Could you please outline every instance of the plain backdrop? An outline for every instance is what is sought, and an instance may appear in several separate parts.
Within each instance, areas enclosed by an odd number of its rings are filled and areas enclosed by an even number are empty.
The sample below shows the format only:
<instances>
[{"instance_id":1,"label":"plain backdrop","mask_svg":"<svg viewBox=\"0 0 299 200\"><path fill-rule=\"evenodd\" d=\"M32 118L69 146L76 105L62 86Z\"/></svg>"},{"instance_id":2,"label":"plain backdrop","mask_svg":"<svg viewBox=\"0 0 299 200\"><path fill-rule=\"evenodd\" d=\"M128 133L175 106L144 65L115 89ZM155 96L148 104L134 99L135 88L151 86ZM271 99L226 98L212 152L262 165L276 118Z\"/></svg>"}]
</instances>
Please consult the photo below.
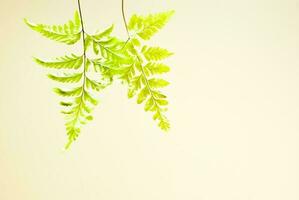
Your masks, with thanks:
<instances>
[{"instance_id":1,"label":"plain backdrop","mask_svg":"<svg viewBox=\"0 0 299 200\"><path fill-rule=\"evenodd\" d=\"M103 93L100 107L94 112L95 120L84 128L77 142L67 152L63 149L66 139L63 116L59 113L58 98L51 91L54 83L46 78L46 72L32 61L33 55L45 59L80 51L80 46L69 47L46 39L26 27L22 21L24 16L37 23L62 24L72 17L77 6L75 0L1 0L0 15L0 178L0 200L7 200L151 200L299 200L299 8L299 0L126 0L127 16L136 13L144 14L172 9L176 9L176 14L165 28L154 37L151 44L168 48L176 54L166 61L173 68L168 78L172 85L165 89L171 103L168 114L172 127L168 135L161 132L151 118L135 100L128 100L125 87L117 83ZM90 32L107 27L113 22L116 26L115 34L125 39L126 35L121 16L120 0L81 0L86 29Z\"/></svg>"}]
</instances>

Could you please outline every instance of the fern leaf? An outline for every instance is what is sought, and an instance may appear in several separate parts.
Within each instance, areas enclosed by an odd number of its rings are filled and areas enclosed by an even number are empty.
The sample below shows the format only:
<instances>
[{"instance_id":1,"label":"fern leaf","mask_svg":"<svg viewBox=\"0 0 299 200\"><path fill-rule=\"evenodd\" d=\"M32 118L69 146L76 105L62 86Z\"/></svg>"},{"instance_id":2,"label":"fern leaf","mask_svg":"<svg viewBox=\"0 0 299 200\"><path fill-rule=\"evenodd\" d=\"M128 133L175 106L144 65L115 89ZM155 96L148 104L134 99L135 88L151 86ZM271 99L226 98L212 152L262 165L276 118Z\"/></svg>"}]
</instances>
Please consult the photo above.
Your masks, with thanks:
<instances>
[{"instance_id":1,"label":"fern leaf","mask_svg":"<svg viewBox=\"0 0 299 200\"><path fill-rule=\"evenodd\" d=\"M165 49L158 47L152 47L144 46L141 51L142 51L143 54L147 61L157 61L162 60L172 55L173 53L170 52L166 49Z\"/></svg>"},{"instance_id":2,"label":"fern leaf","mask_svg":"<svg viewBox=\"0 0 299 200\"><path fill-rule=\"evenodd\" d=\"M37 58L34 58L35 62L40 65L47 68L62 69L76 69L80 68L83 62L83 56L77 56L73 54L71 56L67 56L56 58L56 61L52 62L46 62L41 60Z\"/></svg>"},{"instance_id":3,"label":"fern leaf","mask_svg":"<svg viewBox=\"0 0 299 200\"><path fill-rule=\"evenodd\" d=\"M138 95L137 102L139 104L143 103L147 98L150 94L149 89L148 91L148 87L147 89L146 87L142 89Z\"/></svg>"},{"instance_id":4,"label":"fern leaf","mask_svg":"<svg viewBox=\"0 0 299 200\"><path fill-rule=\"evenodd\" d=\"M89 79L91 78L86 77L86 85L87 89L91 89L97 91L101 91L99 90L104 89L105 86L102 86L104 85L94 80Z\"/></svg>"},{"instance_id":5,"label":"fern leaf","mask_svg":"<svg viewBox=\"0 0 299 200\"><path fill-rule=\"evenodd\" d=\"M153 74L151 75L160 74L166 73L170 71L170 67L162 63L156 63L150 62L148 63L144 66L144 67L148 74Z\"/></svg>"},{"instance_id":6,"label":"fern leaf","mask_svg":"<svg viewBox=\"0 0 299 200\"><path fill-rule=\"evenodd\" d=\"M82 73L79 73L70 75L62 76L56 76L52 74L48 74L48 77L53 80L58 82L65 83L75 83L79 82L82 78Z\"/></svg>"},{"instance_id":7,"label":"fern leaf","mask_svg":"<svg viewBox=\"0 0 299 200\"><path fill-rule=\"evenodd\" d=\"M82 87L78 87L76 88L75 88L71 90L65 90L58 88L54 88L54 92L59 95L63 97L70 97L79 96L82 92Z\"/></svg>"},{"instance_id":8,"label":"fern leaf","mask_svg":"<svg viewBox=\"0 0 299 200\"><path fill-rule=\"evenodd\" d=\"M74 99L75 103L71 105L69 109L64 112L66 115L66 125L67 133L69 138L69 142L66 146L67 149L71 144L71 143L75 141L79 135L81 131L81 126L85 124L94 118L91 115L91 111L92 113L94 106L98 105L98 100L89 92L82 86L80 96L78 96Z\"/></svg>"},{"instance_id":9,"label":"fern leaf","mask_svg":"<svg viewBox=\"0 0 299 200\"><path fill-rule=\"evenodd\" d=\"M108 73L112 75L118 75L118 77L129 85L128 96L130 98L137 96L137 103L140 104L145 103L144 108L146 111L150 111L154 113L153 119L160 121L157 123L162 130L168 130L170 126L168 120L165 115L166 107L168 103L166 96L156 89L165 87L170 84L166 80L159 78L150 76L169 72L170 68L166 65L162 63L155 63L172 55L172 53L165 49L158 47L150 47L145 45L139 50L141 43L137 36L144 40L148 40L156 33L163 28L173 14L173 11L171 11L145 16L140 16L134 15L131 19L128 26L131 33L131 37L127 41L123 42L116 38L110 36L111 31L104 31L109 33L105 38L92 36L90 37L92 41L94 53L99 56L101 61L97 65L103 69L108 69Z\"/></svg>"},{"instance_id":10,"label":"fern leaf","mask_svg":"<svg viewBox=\"0 0 299 200\"><path fill-rule=\"evenodd\" d=\"M125 52L121 50L124 45L124 42L114 37L113 37L106 40L98 41L95 40L94 43L94 50L95 54L99 54L99 52L101 52L101 56L104 58L111 60L117 61L121 61L126 58Z\"/></svg>"},{"instance_id":11,"label":"fern leaf","mask_svg":"<svg viewBox=\"0 0 299 200\"><path fill-rule=\"evenodd\" d=\"M85 90L84 94L84 98L85 102L88 102L95 106L98 105L98 100L94 97L88 92Z\"/></svg>"},{"instance_id":12,"label":"fern leaf","mask_svg":"<svg viewBox=\"0 0 299 200\"><path fill-rule=\"evenodd\" d=\"M61 101L60 104L62 106L68 107L74 105L72 104L74 103L70 102Z\"/></svg>"},{"instance_id":13,"label":"fern leaf","mask_svg":"<svg viewBox=\"0 0 299 200\"><path fill-rule=\"evenodd\" d=\"M90 37L94 53L100 57L100 62L96 64L94 63L104 76L108 77L119 76L119 75L124 73L133 60L128 54L128 53L125 48L124 50L125 43L124 41L117 38L109 35L111 33L113 26L110 27L110 28L101 33L97 37L91 36Z\"/></svg>"},{"instance_id":14,"label":"fern leaf","mask_svg":"<svg viewBox=\"0 0 299 200\"><path fill-rule=\"evenodd\" d=\"M143 16L133 15L130 20L128 26L128 27L131 32L136 34L141 38L145 40L148 40L161 29L162 29L169 20L170 18L174 13L174 11L167 11L169 12L164 12L155 14L151 14L147 16Z\"/></svg>"},{"instance_id":15,"label":"fern leaf","mask_svg":"<svg viewBox=\"0 0 299 200\"><path fill-rule=\"evenodd\" d=\"M172 53L165 49L158 47L150 47L145 45L142 47L141 43L137 37L137 36L144 40L148 40L166 24L172 15L173 11L172 11L145 16L141 16L133 15L128 26L129 30L133 33L127 42L125 48L129 55L134 61L124 70L120 78L129 84L128 97L131 98L137 95L137 103L139 104L144 103L144 110L153 112L153 119L158 121L158 124L161 129L166 131L170 128L170 124L165 115L168 103L167 97L158 90L159 88L163 88L169 85L169 82L163 79L157 77L153 77L154 75L163 74L170 71L170 67L162 63L154 62L162 60L172 55Z\"/></svg>"},{"instance_id":16,"label":"fern leaf","mask_svg":"<svg viewBox=\"0 0 299 200\"><path fill-rule=\"evenodd\" d=\"M112 33L114 29L114 25L112 25L105 30L99 33L92 35L92 36L95 40L99 40L105 37L109 37L111 33Z\"/></svg>"},{"instance_id":17,"label":"fern leaf","mask_svg":"<svg viewBox=\"0 0 299 200\"><path fill-rule=\"evenodd\" d=\"M74 19L65 24L61 25L55 25L35 24L31 22L30 22L26 19L24 19L24 21L31 29L52 40L56 41L70 45L76 43L81 37L80 29L81 23L80 21L78 12L76 11L74 15Z\"/></svg>"},{"instance_id":18,"label":"fern leaf","mask_svg":"<svg viewBox=\"0 0 299 200\"><path fill-rule=\"evenodd\" d=\"M80 129L78 128L71 128L71 125L70 128L67 129L67 133L69 141L66 145L65 148L68 149L72 143L72 142L76 140L80 132Z\"/></svg>"},{"instance_id":19,"label":"fern leaf","mask_svg":"<svg viewBox=\"0 0 299 200\"><path fill-rule=\"evenodd\" d=\"M160 78L150 78L149 79L144 67L150 65L148 64L144 66L140 63L138 64L131 66L134 68L135 74L138 73L138 75L133 77L127 77L128 79L129 88L128 93L128 97L131 98L137 95L137 103L140 104L146 102L144 107L145 111L150 111L154 112L154 120L158 120L159 122L158 124L161 129L167 131L170 127L169 122L164 113L167 109L164 107L168 105L168 102L165 95L156 89L166 87L170 83ZM138 58L137 62L141 62ZM150 64L153 65L155 64Z\"/></svg>"},{"instance_id":20,"label":"fern leaf","mask_svg":"<svg viewBox=\"0 0 299 200\"><path fill-rule=\"evenodd\" d=\"M165 87L169 85L169 82L165 80L156 78L151 78L153 79L149 79L148 82L148 83L151 88L160 88Z\"/></svg>"}]
</instances>

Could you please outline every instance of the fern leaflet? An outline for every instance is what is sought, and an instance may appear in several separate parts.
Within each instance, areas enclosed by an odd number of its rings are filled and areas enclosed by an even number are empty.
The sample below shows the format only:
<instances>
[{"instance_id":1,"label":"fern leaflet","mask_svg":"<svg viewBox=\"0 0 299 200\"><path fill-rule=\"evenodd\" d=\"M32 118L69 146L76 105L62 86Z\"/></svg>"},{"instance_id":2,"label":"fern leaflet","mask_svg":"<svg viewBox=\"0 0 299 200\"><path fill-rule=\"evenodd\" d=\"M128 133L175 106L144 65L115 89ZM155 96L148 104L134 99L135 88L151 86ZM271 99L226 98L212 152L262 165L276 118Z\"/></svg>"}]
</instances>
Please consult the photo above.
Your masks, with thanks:
<instances>
[{"instance_id":1,"label":"fern leaflet","mask_svg":"<svg viewBox=\"0 0 299 200\"><path fill-rule=\"evenodd\" d=\"M130 20L128 24L128 28L134 35L138 35L141 38L145 40L149 40L155 34L166 25L170 18L174 13L174 11L167 11L169 12L164 12L153 14L151 14L147 16L143 16L133 15Z\"/></svg>"},{"instance_id":2,"label":"fern leaflet","mask_svg":"<svg viewBox=\"0 0 299 200\"><path fill-rule=\"evenodd\" d=\"M24 19L24 22L33 30L52 40L58 41L66 44L71 45L77 42L81 37L80 28L81 30L81 24L79 15L77 11L76 11L74 15L74 19L69 21L69 22L62 25L55 25L35 24L30 22L26 19Z\"/></svg>"}]
</instances>

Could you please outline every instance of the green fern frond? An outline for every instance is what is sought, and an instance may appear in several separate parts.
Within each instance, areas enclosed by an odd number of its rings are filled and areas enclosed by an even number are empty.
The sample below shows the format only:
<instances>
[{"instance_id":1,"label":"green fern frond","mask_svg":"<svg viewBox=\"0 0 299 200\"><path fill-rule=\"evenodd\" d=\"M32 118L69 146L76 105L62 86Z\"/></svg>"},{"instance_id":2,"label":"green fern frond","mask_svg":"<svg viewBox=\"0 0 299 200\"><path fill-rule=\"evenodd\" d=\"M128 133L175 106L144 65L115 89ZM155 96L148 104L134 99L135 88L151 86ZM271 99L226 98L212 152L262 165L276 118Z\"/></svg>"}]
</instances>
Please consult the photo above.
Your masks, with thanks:
<instances>
[{"instance_id":1,"label":"green fern frond","mask_svg":"<svg viewBox=\"0 0 299 200\"><path fill-rule=\"evenodd\" d=\"M105 87L104 85L100 85L99 83L95 84L90 78L85 77L85 80L82 86L71 91L65 91L59 90L59 94L65 97L74 97L70 103L68 102L63 105L66 109L62 112L66 115L66 123L67 133L69 137L69 142L66 146L67 149L73 141L75 141L81 131L81 126L85 124L89 121L93 119L91 114L94 109L94 107L98 105L98 99L94 95L92 91L100 91L100 89L104 89Z\"/></svg>"},{"instance_id":2,"label":"green fern frond","mask_svg":"<svg viewBox=\"0 0 299 200\"><path fill-rule=\"evenodd\" d=\"M52 62L46 62L41 60L37 58L34 58L35 62L40 65L47 68L62 69L76 69L80 68L83 62L83 56L78 56L74 54L69 55L71 56L65 56L57 58L56 57L56 61Z\"/></svg>"},{"instance_id":3,"label":"green fern frond","mask_svg":"<svg viewBox=\"0 0 299 200\"><path fill-rule=\"evenodd\" d=\"M87 77L86 78L86 85L87 89L91 89L97 91L101 91L99 90L104 89L103 84L91 79Z\"/></svg>"},{"instance_id":4,"label":"green fern frond","mask_svg":"<svg viewBox=\"0 0 299 200\"><path fill-rule=\"evenodd\" d=\"M114 29L114 25L111 25L111 26L104 30L104 31L96 33L97 34L91 35L86 34L85 43L85 48L86 50L89 46L93 46L93 48L95 48L94 43L94 41L97 41L109 38L111 37L110 35ZM98 49L94 49L94 51L98 51ZM95 53L98 54L98 52Z\"/></svg>"},{"instance_id":5,"label":"green fern frond","mask_svg":"<svg viewBox=\"0 0 299 200\"><path fill-rule=\"evenodd\" d=\"M87 59L86 57L82 67L83 68L83 72L74 75L69 77L73 82L80 82L80 86L77 87L72 90L67 90L67 91L60 89L55 89L56 93L57 93L61 96L65 97L69 100L63 105L66 109L62 111L66 116L66 123L67 133L69 137L69 142L66 147L68 148L71 143L76 140L81 130L82 125L86 124L89 121L93 119L91 114L94 109L98 104L98 97L96 97L99 92L109 85L104 83L99 82L92 79L87 76ZM64 76L62 81L66 81Z\"/></svg>"},{"instance_id":6,"label":"green fern frond","mask_svg":"<svg viewBox=\"0 0 299 200\"><path fill-rule=\"evenodd\" d=\"M145 103L144 107L145 111L150 111L154 113L154 120L159 120L158 124L161 129L167 131L170 127L169 122L165 115L166 107L164 107L168 105L168 101L166 100L166 96L156 89L165 87L170 83L163 79L154 77L151 76L168 72L169 71L169 67L163 64L150 62L146 63L142 58L142 57L138 51L131 42L127 45L131 48L136 49L130 51L135 52L135 56L132 52L132 55L135 60L133 64L127 68L124 72L120 78L121 78L127 82L129 86L128 95L129 99L135 96L137 97L137 103L140 104Z\"/></svg>"},{"instance_id":7,"label":"green fern frond","mask_svg":"<svg viewBox=\"0 0 299 200\"><path fill-rule=\"evenodd\" d=\"M93 95L89 92L85 90L84 97L85 102L88 102L95 106L98 105L99 101L95 98L97 97L93 97Z\"/></svg>"},{"instance_id":8,"label":"green fern frond","mask_svg":"<svg viewBox=\"0 0 299 200\"><path fill-rule=\"evenodd\" d=\"M169 85L169 82L160 78L154 76L166 73L170 71L170 67L162 63L157 63L156 61L164 60L173 54L166 49L158 47L150 47L146 45L142 45L139 39L148 40L156 33L163 28L173 14L173 11L172 11L144 16L133 15L129 22L128 27L131 33L128 41L126 42L125 47L127 54L132 60L131 64L124 68L123 69L120 74L120 78L129 85L128 94L129 99L136 96L138 105L144 103L144 110L153 112L153 119L158 121L158 124L161 129L166 131L170 128L170 124L165 114L167 110L168 101L166 95L157 89L163 88Z\"/></svg>"},{"instance_id":9,"label":"green fern frond","mask_svg":"<svg viewBox=\"0 0 299 200\"><path fill-rule=\"evenodd\" d=\"M132 63L133 59L129 56L127 51L124 47L126 43L126 42L115 37L109 35L107 35L111 33L113 26L111 26L111 27L96 36L90 35L88 37L89 42L92 47L94 54L100 57L100 62L96 63L98 64L93 63L98 67L99 67L103 74L104 75L108 75L108 77L113 77L120 74L124 70Z\"/></svg>"},{"instance_id":10,"label":"green fern frond","mask_svg":"<svg viewBox=\"0 0 299 200\"><path fill-rule=\"evenodd\" d=\"M141 51L144 56L145 57L147 61L159 61L164 59L174 54L170 52L166 49L165 49L158 47L152 47L144 46Z\"/></svg>"},{"instance_id":11,"label":"green fern frond","mask_svg":"<svg viewBox=\"0 0 299 200\"><path fill-rule=\"evenodd\" d=\"M124 43L123 41L118 39L115 37L111 37L105 40L97 40L93 38L93 49L95 54L97 55L100 53L103 58L117 60L117 61L121 61L127 57L123 54L125 53L122 49L124 45Z\"/></svg>"},{"instance_id":12,"label":"green fern frond","mask_svg":"<svg viewBox=\"0 0 299 200\"><path fill-rule=\"evenodd\" d=\"M130 31L133 35L137 35L141 38L145 40L148 40L161 29L162 29L169 20L170 18L174 13L174 11L166 11L168 12L164 12L155 14L151 14L147 16L143 16L133 15L131 18L129 22L128 27Z\"/></svg>"},{"instance_id":13,"label":"green fern frond","mask_svg":"<svg viewBox=\"0 0 299 200\"><path fill-rule=\"evenodd\" d=\"M80 73L76 73L74 74L62 76L57 76L52 74L48 74L48 77L53 80L58 82L65 83L77 83L81 80L83 75Z\"/></svg>"},{"instance_id":14,"label":"green fern frond","mask_svg":"<svg viewBox=\"0 0 299 200\"><path fill-rule=\"evenodd\" d=\"M161 74L166 73L170 71L170 67L162 63L158 63L150 62L148 63L144 66L144 67L146 74L149 75Z\"/></svg>"},{"instance_id":15,"label":"green fern frond","mask_svg":"<svg viewBox=\"0 0 299 200\"><path fill-rule=\"evenodd\" d=\"M69 21L68 23L61 25L55 25L35 24L30 22L26 19L24 19L24 21L31 29L52 40L64 43L70 45L76 43L81 37L81 33L80 27L81 29L81 24L78 12L76 11L74 15L74 19Z\"/></svg>"},{"instance_id":16,"label":"green fern frond","mask_svg":"<svg viewBox=\"0 0 299 200\"><path fill-rule=\"evenodd\" d=\"M74 103L70 102L61 101L60 104L62 106L68 107L74 105L72 104Z\"/></svg>"},{"instance_id":17,"label":"green fern frond","mask_svg":"<svg viewBox=\"0 0 299 200\"><path fill-rule=\"evenodd\" d=\"M98 91L105 88L105 86L90 79L86 76L88 61L84 56L77 56L73 54L70 56L65 56L57 59L56 58L57 62L45 62L38 59L35 59L37 63L38 63L45 67L52 68L59 70L63 69L67 70L71 69L76 70L83 68L83 71L74 73L72 74L64 72L65 76L57 76L52 74L48 75L49 78L55 81L62 83L69 83L69 84L82 82L81 84L75 88L66 90L64 89L56 88L54 89L55 93L62 97L67 98L68 102L63 101L59 104L67 108L61 112L66 115L66 124L67 134L69 138L69 141L65 148L68 148L74 140L75 141L81 131L81 126L85 124L92 119L91 113L94 107L98 104L98 100L91 94L89 90L93 90Z\"/></svg>"},{"instance_id":18,"label":"green fern frond","mask_svg":"<svg viewBox=\"0 0 299 200\"><path fill-rule=\"evenodd\" d=\"M131 82L129 93L129 96L133 96L137 95L137 103L140 104L146 102L144 107L145 111L150 111L154 112L154 120L158 120L159 121L159 125L161 129L167 131L169 127L170 127L169 122L164 113L167 109L164 107L169 104L168 103L168 102L165 98L167 97L161 93L161 92L155 89L159 88L164 87L169 83L161 79L148 79L148 78L142 71L141 74L141 78L137 77L139 81L135 81Z\"/></svg>"},{"instance_id":19,"label":"green fern frond","mask_svg":"<svg viewBox=\"0 0 299 200\"><path fill-rule=\"evenodd\" d=\"M75 44L82 36L84 45L83 54L79 56L74 54L72 54L57 58L53 61L44 61L34 57L35 62L44 67L55 71L55 73L51 72L48 76L51 80L58 82L60 86L54 88L54 92L64 99L59 103L63 108L61 112L65 115L66 124L65 124L69 141L66 146L67 149L71 144L79 135L81 131L81 127L89 121L93 119L92 112L99 101L97 95L100 92L111 83L112 78L110 74L103 74L103 66L92 62L92 59L87 58L86 53L90 45L96 40L98 42L102 42L108 47L114 50L120 46L121 44L116 45L115 39L109 43L110 35L114 27L112 26L100 33L90 36L85 32L78 12L75 12L74 19L63 25L52 25L34 24L25 20L25 23L32 29L53 40L69 44ZM89 77L102 77L102 82ZM92 65L94 65L94 71L90 70ZM104 63L107 62L108 57L105 59Z\"/></svg>"},{"instance_id":20,"label":"green fern frond","mask_svg":"<svg viewBox=\"0 0 299 200\"><path fill-rule=\"evenodd\" d=\"M148 83L151 88L156 88L154 89L158 88L162 88L165 87L169 85L169 82L163 79L155 78L151 78L153 79L149 79L148 82Z\"/></svg>"},{"instance_id":21,"label":"green fern frond","mask_svg":"<svg viewBox=\"0 0 299 200\"><path fill-rule=\"evenodd\" d=\"M105 37L110 37L110 36L114 29L114 25L112 25L103 31L99 33L97 33L93 35L92 34L92 38L96 39L94 40L99 40Z\"/></svg>"},{"instance_id":22,"label":"green fern frond","mask_svg":"<svg viewBox=\"0 0 299 200\"><path fill-rule=\"evenodd\" d=\"M54 88L53 91L60 96L65 97L75 97L79 96L82 92L83 88L82 90L82 87L77 87L75 88L74 88L70 90L65 90L58 88Z\"/></svg>"}]
</instances>

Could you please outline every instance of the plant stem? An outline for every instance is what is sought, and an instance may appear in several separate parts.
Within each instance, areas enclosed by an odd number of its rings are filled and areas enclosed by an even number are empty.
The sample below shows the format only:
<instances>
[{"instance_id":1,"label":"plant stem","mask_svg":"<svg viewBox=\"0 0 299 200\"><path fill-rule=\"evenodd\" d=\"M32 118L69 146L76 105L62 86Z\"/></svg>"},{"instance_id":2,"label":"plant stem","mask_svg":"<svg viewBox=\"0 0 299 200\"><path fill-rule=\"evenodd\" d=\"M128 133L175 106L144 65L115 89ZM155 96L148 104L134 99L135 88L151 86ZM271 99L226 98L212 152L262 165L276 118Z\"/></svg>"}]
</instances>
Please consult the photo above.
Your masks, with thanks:
<instances>
[{"instance_id":1,"label":"plant stem","mask_svg":"<svg viewBox=\"0 0 299 200\"><path fill-rule=\"evenodd\" d=\"M82 14L81 5L80 0L76 1L78 2L79 15L80 15L81 26L83 39L84 55L86 53L85 46L85 32L83 19Z\"/></svg>"},{"instance_id":2,"label":"plant stem","mask_svg":"<svg viewBox=\"0 0 299 200\"><path fill-rule=\"evenodd\" d=\"M83 63L84 69L83 76L84 74L83 87L83 91L84 89L85 84L86 70L86 50L85 45L86 47L85 42L85 33L84 24L83 20L81 7L80 0L76 1L78 2L78 6L80 18L81 24L82 34L83 50Z\"/></svg>"},{"instance_id":3,"label":"plant stem","mask_svg":"<svg viewBox=\"0 0 299 200\"><path fill-rule=\"evenodd\" d=\"M86 50L85 45L86 47L85 42L86 42L85 39L85 33L84 24L83 20L81 7L80 0L76 1L78 2L78 6L81 23L82 33L83 50L83 65L84 69L83 73L84 77L83 82L83 90L85 89L85 85L86 73Z\"/></svg>"},{"instance_id":4,"label":"plant stem","mask_svg":"<svg viewBox=\"0 0 299 200\"><path fill-rule=\"evenodd\" d=\"M126 18L124 9L125 5L124 4L124 0L122 0L122 15L126 30L128 38L128 41L130 39L130 35L129 32Z\"/></svg>"},{"instance_id":5,"label":"plant stem","mask_svg":"<svg viewBox=\"0 0 299 200\"><path fill-rule=\"evenodd\" d=\"M80 99L80 104L79 102L78 108L76 113L76 117L74 121L74 127L75 127L79 119L80 111L83 104L84 98L85 89L86 79L86 56L85 39L85 33L83 20L81 7L80 0L76 1L78 2L79 15L80 15L82 37L83 47L83 76L82 93Z\"/></svg>"}]
</instances>

